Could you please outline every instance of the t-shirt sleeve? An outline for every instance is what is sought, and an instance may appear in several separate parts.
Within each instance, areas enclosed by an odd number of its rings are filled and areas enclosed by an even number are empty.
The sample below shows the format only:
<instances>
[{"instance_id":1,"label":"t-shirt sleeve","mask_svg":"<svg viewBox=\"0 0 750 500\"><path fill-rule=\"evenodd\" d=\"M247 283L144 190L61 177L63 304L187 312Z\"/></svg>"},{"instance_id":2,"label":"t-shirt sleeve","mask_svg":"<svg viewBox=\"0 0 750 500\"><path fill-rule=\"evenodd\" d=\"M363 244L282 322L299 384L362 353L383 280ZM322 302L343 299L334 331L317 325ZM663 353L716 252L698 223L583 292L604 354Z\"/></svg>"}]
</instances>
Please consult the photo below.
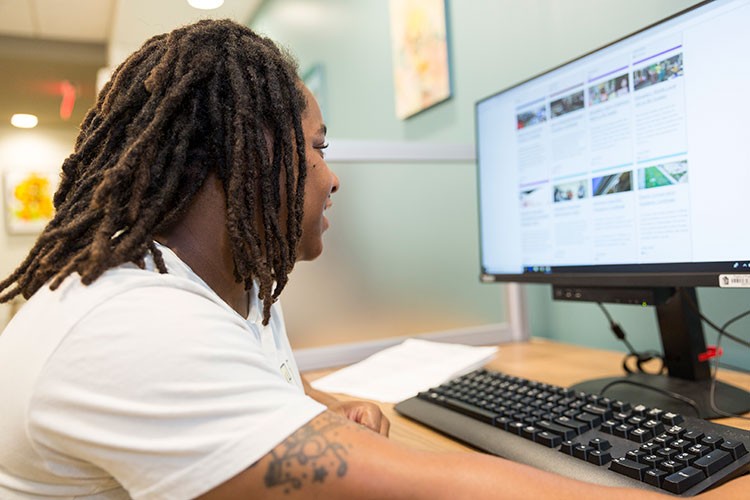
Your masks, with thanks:
<instances>
[{"instance_id":1,"label":"t-shirt sleeve","mask_svg":"<svg viewBox=\"0 0 750 500\"><path fill-rule=\"evenodd\" d=\"M247 468L326 408L289 383L263 354L258 336L238 314L198 293L160 286L151 286L125 292L100 305L79 322L48 361L38 383L31 409L30 435L41 449L47 450L50 462L61 456L87 461L114 477L133 498L186 498L201 495Z\"/></svg>"}]
</instances>

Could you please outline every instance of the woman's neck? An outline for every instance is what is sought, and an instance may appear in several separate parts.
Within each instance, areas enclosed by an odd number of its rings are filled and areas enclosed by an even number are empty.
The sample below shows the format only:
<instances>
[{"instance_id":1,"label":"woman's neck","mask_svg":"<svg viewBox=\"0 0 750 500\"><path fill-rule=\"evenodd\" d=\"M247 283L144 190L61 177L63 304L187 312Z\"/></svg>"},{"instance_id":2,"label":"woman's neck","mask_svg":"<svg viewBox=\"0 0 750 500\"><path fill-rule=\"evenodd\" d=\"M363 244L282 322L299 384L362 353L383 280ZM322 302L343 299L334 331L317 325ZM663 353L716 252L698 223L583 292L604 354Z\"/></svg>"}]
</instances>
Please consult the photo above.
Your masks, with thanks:
<instances>
[{"instance_id":1,"label":"woman's neck","mask_svg":"<svg viewBox=\"0 0 750 500\"><path fill-rule=\"evenodd\" d=\"M249 313L249 296L243 284L235 281L233 252L226 227L226 205L223 187L220 180L214 174L209 174L184 216L168 230L156 236L158 242L168 247L202 279L231 307L243 317L247 317Z\"/></svg>"}]
</instances>

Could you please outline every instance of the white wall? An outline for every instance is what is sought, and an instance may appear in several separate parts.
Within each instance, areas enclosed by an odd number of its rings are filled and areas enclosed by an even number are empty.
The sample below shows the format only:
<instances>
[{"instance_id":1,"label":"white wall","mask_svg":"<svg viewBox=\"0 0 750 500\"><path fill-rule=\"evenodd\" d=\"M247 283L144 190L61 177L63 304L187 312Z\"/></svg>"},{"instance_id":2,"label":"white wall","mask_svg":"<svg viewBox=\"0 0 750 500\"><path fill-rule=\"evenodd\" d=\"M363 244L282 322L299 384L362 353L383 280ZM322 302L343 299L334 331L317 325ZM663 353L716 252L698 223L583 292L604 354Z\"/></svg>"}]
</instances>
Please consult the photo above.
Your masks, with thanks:
<instances>
[{"instance_id":1,"label":"white wall","mask_svg":"<svg viewBox=\"0 0 750 500\"><path fill-rule=\"evenodd\" d=\"M23 130L9 127L0 127L0 176L4 181L5 173L17 169L60 169L63 161L72 151L78 130L71 128L56 128ZM8 235L5 200L0 205L0 217L2 221L2 230L0 230L0 277L5 278L12 272L26 255L36 239L35 235ZM4 327L9 318L10 306L3 303L0 307L0 331Z\"/></svg>"}]
</instances>

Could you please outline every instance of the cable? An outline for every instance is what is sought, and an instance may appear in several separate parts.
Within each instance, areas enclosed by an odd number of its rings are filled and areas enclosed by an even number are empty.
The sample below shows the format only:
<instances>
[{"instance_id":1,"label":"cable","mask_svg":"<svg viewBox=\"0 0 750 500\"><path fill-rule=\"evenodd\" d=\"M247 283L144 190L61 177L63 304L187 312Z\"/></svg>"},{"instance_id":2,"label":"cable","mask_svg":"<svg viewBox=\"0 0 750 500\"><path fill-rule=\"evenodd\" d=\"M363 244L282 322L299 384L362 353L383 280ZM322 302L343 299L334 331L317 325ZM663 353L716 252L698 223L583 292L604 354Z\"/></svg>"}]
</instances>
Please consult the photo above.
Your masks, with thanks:
<instances>
[{"instance_id":1,"label":"cable","mask_svg":"<svg viewBox=\"0 0 750 500\"><path fill-rule=\"evenodd\" d=\"M750 315L750 310L741 313L732 318L719 327L701 313L697 306L690 296L686 293L683 288L679 288L680 293L686 301L691 309L707 324L718 332L716 347L717 352L719 352L722 338L725 336L738 343L750 347L750 343L733 335L726 331L731 324L749 315ZM750 420L750 417L723 411L717 407L716 403L715 394L718 370L719 370L719 355L714 358L712 369L709 388L709 403L712 410L716 413L722 416Z\"/></svg>"},{"instance_id":2,"label":"cable","mask_svg":"<svg viewBox=\"0 0 750 500\"><path fill-rule=\"evenodd\" d=\"M729 417L738 418L746 420L750 420L750 418L743 415L726 412L718 408L716 404L715 395L717 376L719 368L719 356L714 358L709 391L709 403L713 411L725 417ZM750 314L750 310L749 310L734 317L726 322L719 331L716 344L717 352L720 348L722 337L726 335L726 328L733 323Z\"/></svg>"},{"instance_id":3,"label":"cable","mask_svg":"<svg viewBox=\"0 0 750 500\"><path fill-rule=\"evenodd\" d=\"M637 373L628 364L629 359L636 359L636 364L637 372L652 375L658 375L664 372L665 366L663 357L658 353L654 351L637 352L627 339L624 331L620 325L616 323L611 315L601 302L596 303L601 309L610 323L610 327L615 336L625 344L629 352L623 360L622 364L623 370L627 373ZM658 359L662 362L658 371L654 373L650 373L645 370L642 365L653 359Z\"/></svg>"},{"instance_id":4,"label":"cable","mask_svg":"<svg viewBox=\"0 0 750 500\"><path fill-rule=\"evenodd\" d=\"M678 400L687 404L694 410L697 416L700 416L700 412L697 403L693 400L680 394L667 390L651 386L647 384L626 379L620 379L608 383L598 392L603 396L605 391L614 385L625 384L633 385L648 389L665 395Z\"/></svg>"},{"instance_id":5,"label":"cable","mask_svg":"<svg viewBox=\"0 0 750 500\"><path fill-rule=\"evenodd\" d=\"M704 322L710 326L720 334L724 334L728 338L738 343L747 347L750 347L750 343L725 331L725 327L734 322L750 314L750 309L738 315L731 319L722 327L718 326L708 318L704 316L690 296L686 293L683 288L679 288L678 290L689 306Z\"/></svg>"}]
</instances>

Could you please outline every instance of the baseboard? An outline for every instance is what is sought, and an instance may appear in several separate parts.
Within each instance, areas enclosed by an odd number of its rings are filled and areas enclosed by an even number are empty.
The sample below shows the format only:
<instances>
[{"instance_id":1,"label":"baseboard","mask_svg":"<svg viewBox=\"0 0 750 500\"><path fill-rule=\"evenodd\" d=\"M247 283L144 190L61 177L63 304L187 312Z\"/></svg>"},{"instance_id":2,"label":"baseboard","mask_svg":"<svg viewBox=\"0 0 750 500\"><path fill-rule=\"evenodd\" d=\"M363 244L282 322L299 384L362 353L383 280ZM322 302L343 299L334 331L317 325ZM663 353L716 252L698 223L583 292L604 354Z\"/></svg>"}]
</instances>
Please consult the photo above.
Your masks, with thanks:
<instances>
[{"instance_id":1,"label":"baseboard","mask_svg":"<svg viewBox=\"0 0 750 500\"><path fill-rule=\"evenodd\" d=\"M518 340L518 337L508 323L499 323L453 330L434 332L406 337L397 337L381 339L374 341L359 342L315 348L298 349L293 352L299 369L303 372L346 365L357 362L385 348L401 343L407 338L418 338L435 341L466 344L471 345L489 345Z\"/></svg>"}]
</instances>

